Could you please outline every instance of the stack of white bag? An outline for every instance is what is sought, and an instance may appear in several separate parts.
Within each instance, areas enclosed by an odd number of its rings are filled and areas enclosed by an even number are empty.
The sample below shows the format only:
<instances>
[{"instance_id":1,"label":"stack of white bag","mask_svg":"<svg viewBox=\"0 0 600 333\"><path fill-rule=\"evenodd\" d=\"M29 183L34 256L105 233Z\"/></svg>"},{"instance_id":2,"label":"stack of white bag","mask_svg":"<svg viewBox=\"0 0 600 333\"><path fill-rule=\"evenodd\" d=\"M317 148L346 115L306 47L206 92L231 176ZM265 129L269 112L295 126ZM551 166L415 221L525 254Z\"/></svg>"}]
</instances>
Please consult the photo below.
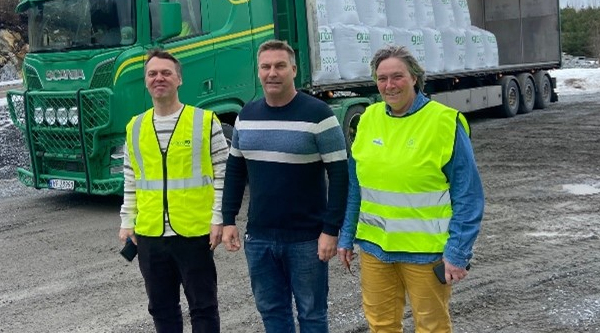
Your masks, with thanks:
<instances>
[{"instance_id":1,"label":"stack of white bag","mask_svg":"<svg viewBox=\"0 0 600 333\"><path fill-rule=\"evenodd\" d=\"M465 30L465 44L466 48L465 61L465 69L476 69L488 67L495 67L499 66L498 48L495 36L492 32L471 25L470 13L467 0L452 0L452 7L455 19L455 26Z\"/></svg>"},{"instance_id":2,"label":"stack of white bag","mask_svg":"<svg viewBox=\"0 0 600 333\"><path fill-rule=\"evenodd\" d=\"M441 73L498 66L498 49L494 33L472 26L467 0L315 0L319 47L317 57L321 62L314 65L313 81L321 83L343 80L364 80L370 78L370 62L376 51L388 45L405 45L429 74Z\"/></svg>"},{"instance_id":3,"label":"stack of white bag","mask_svg":"<svg viewBox=\"0 0 600 333\"><path fill-rule=\"evenodd\" d=\"M465 58L466 54L465 35L466 34L465 29L457 27L457 21L454 12L452 2L449 0L432 0L433 5L436 28L440 33L442 41L444 56L444 64L443 71L445 72L460 71L465 69Z\"/></svg>"},{"instance_id":4,"label":"stack of white bag","mask_svg":"<svg viewBox=\"0 0 600 333\"><path fill-rule=\"evenodd\" d=\"M407 47L420 64L429 73L436 73L444 71L444 53L441 32L436 29L433 4L431 0L386 0L386 5L388 22L394 34L396 44Z\"/></svg>"},{"instance_id":5,"label":"stack of white bag","mask_svg":"<svg viewBox=\"0 0 600 333\"><path fill-rule=\"evenodd\" d=\"M335 82L340 80L340 75L337 55L334 43L332 30L328 24L328 17L326 5L326 0L316 0L316 13L318 29L318 47L315 59L320 59L319 63L313 65L313 74L312 76L313 82L325 83L330 82Z\"/></svg>"},{"instance_id":6,"label":"stack of white bag","mask_svg":"<svg viewBox=\"0 0 600 333\"><path fill-rule=\"evenodd\" d=\"M400 1L396 0L386 0L386 7L389 29L393 32L395 44L407 47L413 56L414 56L421 66L428 68L427 64L423 32L415 26L416 18L415 5L413 0Z\"/></svg>"},{"instance_id":7,"label":"stack of white bag","mask_svg":"<svg viewBox=\"0 0 600 333\"><path fill-rule=\"evenodd\" d=\"M386 4L385 0L355 0L357 10L359 18L361 24L365 26L369 29L370 38L371 58L380 49L388 45L394 45L394 34L388 27L388 23L386 13Z\"/></svg>"},{"instance_id":8,"label":"stack of white bag","mask_svg":"<svg viewBox=\"0 0 600 333\"><path fill-rule=\"evenodd\" d=\"M328 20L333 32L333 38L336 50L338 61L338 66L340 75L343 80L362 80L370 78L370 69L369 65L371 58L370 33L368 26L361 24L359 17L355 0L326 0ZM373 11L369 11L369 18L372 24L380 21Z\"/></svg>"}]
</instances>

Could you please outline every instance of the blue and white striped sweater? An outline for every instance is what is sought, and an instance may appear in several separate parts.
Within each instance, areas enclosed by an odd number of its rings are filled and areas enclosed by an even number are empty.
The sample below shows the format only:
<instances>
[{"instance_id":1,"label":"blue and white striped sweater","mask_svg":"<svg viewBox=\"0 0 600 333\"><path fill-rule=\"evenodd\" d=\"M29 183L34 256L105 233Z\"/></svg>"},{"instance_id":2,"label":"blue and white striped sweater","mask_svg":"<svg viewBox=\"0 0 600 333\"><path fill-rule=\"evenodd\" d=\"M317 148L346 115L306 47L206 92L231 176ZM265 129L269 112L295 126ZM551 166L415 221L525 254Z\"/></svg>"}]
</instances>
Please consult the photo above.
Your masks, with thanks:
<instances>
[{"instance_id":1,"label":"blue and white striped sweater","mask_svg":"<svg viewBox=\"0 0 600 333\"><path fill-rule=\"evenodd\" d=\"M227 170L223 203L224 225L234 224L241 204L244 187L239 185L248 176L250 187L250 203L247 231L254 237L292 242L313 239L323 232L337 236L344 214L347 192L347 158L344 137L338 122L326 103L299 92L290 103L283 107L269 107L263 99L249 104L242 110L236 122ZM329 182L327 187L325 180L325 171Z\"/></svg>"}]
</instances>

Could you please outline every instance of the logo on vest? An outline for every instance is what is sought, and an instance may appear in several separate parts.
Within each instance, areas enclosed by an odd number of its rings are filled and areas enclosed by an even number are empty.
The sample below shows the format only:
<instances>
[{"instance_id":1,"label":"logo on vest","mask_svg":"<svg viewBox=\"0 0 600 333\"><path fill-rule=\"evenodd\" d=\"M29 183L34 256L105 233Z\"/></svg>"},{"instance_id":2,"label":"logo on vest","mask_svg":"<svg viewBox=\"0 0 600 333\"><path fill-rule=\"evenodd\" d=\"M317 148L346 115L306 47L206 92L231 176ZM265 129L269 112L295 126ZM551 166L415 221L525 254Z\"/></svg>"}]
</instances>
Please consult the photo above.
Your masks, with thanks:
<instances>
[{"instance_id":1,"label":"logo on vest","mask_svg":"<svg viewBox=\"0 0 600 333\"><path fill-rule=\"evenodd\" d=\"M385 145L384 144L381 138L376 138L375 140L374 138L372 142L377 145L381 146Z\"/></svg>"},{"instance_id":2,"label":"logo on vest","mask_svg":"<svg viewBox=\"0 0 600 333\"><path fill-rule=\"evenodd\" d=\"M183 140L181 141L174 141L171 143L173 146L182 147L191 147L191 140Z\"/></svg>"},{"instance_id":3,"label":"logo on vest","mask_svg":"<svg viewBox=\"0 0 600 333\"><path fill-rule=\"evenodd\" d=\"M416 142L414 138L410 138L410 140L409 138L406 144L406 147L409 149L416 149L417 147Z\"/></svg>"}]
</instances>

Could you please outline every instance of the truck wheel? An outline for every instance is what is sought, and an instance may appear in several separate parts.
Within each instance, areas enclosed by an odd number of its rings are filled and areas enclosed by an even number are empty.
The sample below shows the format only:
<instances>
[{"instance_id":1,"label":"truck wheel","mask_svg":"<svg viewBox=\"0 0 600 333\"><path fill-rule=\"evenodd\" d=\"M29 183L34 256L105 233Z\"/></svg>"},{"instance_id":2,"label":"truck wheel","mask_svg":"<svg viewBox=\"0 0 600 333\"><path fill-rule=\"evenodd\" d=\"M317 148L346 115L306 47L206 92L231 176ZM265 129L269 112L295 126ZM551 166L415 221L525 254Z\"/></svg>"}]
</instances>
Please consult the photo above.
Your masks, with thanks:
<instances>
[{"instance_id":1,"label":"truck wheel","mask_svg":"<svg viewBox=\"0 0 600 333\"><path fill-rule=\"evenodd\" d=\"M365 106L361 105L352 105L347 111L344 118L343 127L344 134L346 141L346 147L348 152L350 152L351 147L356 135L357 127L361 116L365 110Z\"/></svg>"},{"instance_id":2,"label":"truck wheel","mask_svg":"<svg viewBox=\"0 0 600 333\"><path fill-rule=\"evenodd\" d=\"M502 87L502 105L497 107L497 111L500 116L506 118L512 117L516 115L519 109L520 101L520 90L516 78L513 76L504 76L499 82Z\"/></svg>"},{"instance_id":3,"label":"truck wheel","mask_svg":"<svg viewBox=\"0 0 600 333\"><path fill-rule=\"evenodd\" d=\"M535 103L534 107L538 109L543 109L549 106L551 100L552 92L552 84L549 76L546 71L539 71L535 73L534 78L536 89L535 99Z\"/></svg>"},{"instance_id":4,"label":"truck wheel","mask_svg":"<svg viewBox=\"0 0 600 333\"><path fill-rule=\"evenodd\" d=\"M534 108L536 94L535 89L534 79L532 75L528 73L520 73L517 77L521 90L520 91L521 94L520 105L518 113L525 114L531 112Z\"/></svg>"},{"instance_id":5,"label":"truck wheel","mask_svg":"<svg viewBox=\"0 0 600 333\"><path fill-rule=\"evenodd\" d=\"M231 147L232 138L233 134L233 126L227 123L223 123L225 122L221 123L222 128L228 147Z\"/></svg>"}]
</instances>

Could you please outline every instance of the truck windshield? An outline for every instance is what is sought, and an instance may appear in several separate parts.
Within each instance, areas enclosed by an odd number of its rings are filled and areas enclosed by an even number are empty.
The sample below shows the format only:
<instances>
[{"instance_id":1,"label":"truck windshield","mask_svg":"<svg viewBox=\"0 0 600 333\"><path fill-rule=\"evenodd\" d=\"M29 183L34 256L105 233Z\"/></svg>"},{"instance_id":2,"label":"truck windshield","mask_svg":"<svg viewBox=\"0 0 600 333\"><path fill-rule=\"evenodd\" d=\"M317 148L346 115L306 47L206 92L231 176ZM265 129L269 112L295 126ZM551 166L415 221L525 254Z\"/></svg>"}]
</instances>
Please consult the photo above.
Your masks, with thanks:
<instances>
[{"instance_id":1,"label":"truck windshield","mask_svg":"<svg viewBox=\"0 0 600 333\"><path fill-rule=\"evenodd\" d=\"M50 52L80 49L110 48L133 44L136 40L135 29L135 0L48 0L50 1L36 2L28 11L28 33L30 44L30 52Z\"/></svg>"}]
</instances>

